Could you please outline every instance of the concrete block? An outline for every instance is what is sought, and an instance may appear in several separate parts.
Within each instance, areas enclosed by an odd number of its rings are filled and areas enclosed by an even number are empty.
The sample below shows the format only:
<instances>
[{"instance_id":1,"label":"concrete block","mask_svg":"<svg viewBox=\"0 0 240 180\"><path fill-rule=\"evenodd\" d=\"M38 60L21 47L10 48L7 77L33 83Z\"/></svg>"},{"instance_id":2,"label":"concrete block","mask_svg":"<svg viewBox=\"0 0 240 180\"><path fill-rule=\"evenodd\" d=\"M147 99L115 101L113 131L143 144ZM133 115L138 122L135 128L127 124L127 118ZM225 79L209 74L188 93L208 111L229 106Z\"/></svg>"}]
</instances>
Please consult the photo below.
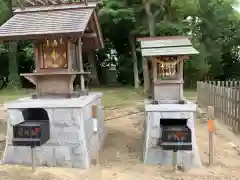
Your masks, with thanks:
<instances>
[{"instance_id":1,"label":"concrete block","mask_svg":"<svg viewBox=\"0 0 240 180\"><path fill-rule=\"evenodd\" d=\"M82 133L84 133L77 127L53 127L51 128L50 137L51 137L48 143L55 144L63 145L72 144L81 144L84 138Z\"/></svg>"},{"instance_id":2,"label":"concrete block","mask_svg":"<svg viewBox=\"0 0 240 180\"><path fill-rule=\"evenodd\" d=\"M7 105L8 111L12 116L9 120L7 134L8 144L5 149L2 162L5 164L24 164L31 165L31 156L30 147L15 147L11 145L13 133L11 123L15 124L22 121L16 121L23 119L21 111L24 108L42 108L46 110L49 116L50 130L50 140L45 145L36 148L36 162L38 165L57 166L85 168L89 168L93 152L99 150L99 144L103 144L105 137L105 126L102 118L98 120L101 125L99 127L99 135L103 138L95 139L93 137L93 124L91 120L92 110L91 104L99 104L100 107L101 102L100 97L103 95L100 93L91 93L87 96L81 96L80 98L64 99L33 99L27 98L18 100Z\"/></svg>"},{"instance_id":3,"label":"concrete block","mask_svg":"<svg viewBox=\"0 0 240 180\"><path fill-rule=\"evenodd\" d=\"M65 166L69 167L71 165L72 167L71 159L72 161L71 157L72 155L71 148L62 146L60 147L56 147L55 149L55 153L56 165L59 166L63 166L67 167Z\"/></svg>"},{"instance_id":4,"label":"concrete block","mask_svg":"<svg viewBox=\"0 0 240 180\"><path fill-rule=\"evenodd\" d=\"M178 164L182 166L187 169L195 167L200 167L201 163L196 141L196 137L194 123L195 119L195 111L194 111L196 104L189 104L178 106L180 105L170 104L165 105L160 103L159 107L155 107L159 105L146 105L149 111L145 111L147 115L145 121L146 121L144 129L144 150L143 155L144 159L144 163L149 164L162 164L164 165L172 163L172 155L173 155L172 151L164 151L159 147L156 146L158 138L161 138L161 129L160 124L161 118L188 118L187 126L191 129L192 135L192 144L193 148L192 151L179 151L178 154L178 161L177 159Z\"/></svg>"},{"instance_id":5,"label":"concrete block","mask_svg":"<svg viewBox=\"0 0 240 180\"><path fill-rule=\"evenodd\" d=\"M56 125L72 126L77 124L77 117L74 117L74 113L73 113L72 109L62 108L55 108L57 109L53 109L52 120L53 118L53 124Z\"/></svg>"}]
</instances>

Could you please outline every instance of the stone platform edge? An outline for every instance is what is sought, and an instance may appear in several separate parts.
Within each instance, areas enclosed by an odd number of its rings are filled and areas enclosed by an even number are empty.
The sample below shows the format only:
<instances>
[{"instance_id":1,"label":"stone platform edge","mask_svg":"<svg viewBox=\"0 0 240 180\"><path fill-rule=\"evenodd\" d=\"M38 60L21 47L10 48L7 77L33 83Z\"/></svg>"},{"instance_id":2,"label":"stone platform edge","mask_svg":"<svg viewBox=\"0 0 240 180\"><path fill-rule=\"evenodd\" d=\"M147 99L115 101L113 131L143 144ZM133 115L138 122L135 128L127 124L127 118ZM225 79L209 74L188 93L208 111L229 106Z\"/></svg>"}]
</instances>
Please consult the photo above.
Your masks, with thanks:
<instances>
[{"instance_id":1,"label":"stone platform edge","mask_svg":"<svg viewBox=\"0 0 240 180\"><path fill-rule=\"evenodd\" d=\"M88 96L80 96L79 98L75 98L67 99L68 98L56 99L52 98L46 99L33 99L29 97L25 98L21 98L15 101L5 104L4 103L4 108L7 109L31 108L74 108L79 108L84 107L91 102L103 96L103 93L99 92L91 92L93 93L89 93Z\"/></svg>"}]
</instances>

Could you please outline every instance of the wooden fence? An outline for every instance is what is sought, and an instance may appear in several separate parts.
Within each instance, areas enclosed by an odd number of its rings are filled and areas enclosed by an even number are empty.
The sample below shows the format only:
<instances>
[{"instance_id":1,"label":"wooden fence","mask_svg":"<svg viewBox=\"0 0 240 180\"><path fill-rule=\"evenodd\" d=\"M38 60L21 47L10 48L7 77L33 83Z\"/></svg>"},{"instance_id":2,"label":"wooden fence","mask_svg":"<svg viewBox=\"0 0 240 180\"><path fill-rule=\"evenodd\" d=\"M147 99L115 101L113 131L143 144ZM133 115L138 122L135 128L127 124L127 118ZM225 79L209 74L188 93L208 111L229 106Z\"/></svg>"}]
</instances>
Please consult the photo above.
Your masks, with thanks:
<instances>
[{"instance_id":1,"label":"wooden fence","mask_svg":"<svg viewBox=\"0 0 240 180\"><path fill-rule=\"evenodd\" d=\"M219 120L220 120L231 127L233 132L238 133L240 132L240 82L238 81L209 81L207 82L198 82L197 85L197 102L200 107L207 108L207 106L213 106L215 110L214 111L214 116Z\"/></svg>"}]
</instances>

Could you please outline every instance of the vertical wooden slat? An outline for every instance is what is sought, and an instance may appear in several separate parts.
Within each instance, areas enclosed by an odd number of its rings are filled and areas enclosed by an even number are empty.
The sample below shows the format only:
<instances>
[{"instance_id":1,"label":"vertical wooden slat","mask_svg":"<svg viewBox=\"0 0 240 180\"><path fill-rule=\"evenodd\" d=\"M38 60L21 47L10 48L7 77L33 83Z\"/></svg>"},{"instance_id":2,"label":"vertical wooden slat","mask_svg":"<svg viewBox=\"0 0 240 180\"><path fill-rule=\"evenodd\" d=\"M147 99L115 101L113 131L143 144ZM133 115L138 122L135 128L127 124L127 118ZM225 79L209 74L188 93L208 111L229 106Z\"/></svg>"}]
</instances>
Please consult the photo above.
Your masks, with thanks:
<instances>
[{"instance_id":1,"label":"vertical wooden slat","mask_svg":"<svg viewBox=\"0 0 240 180\"><path fill-rule=\"evenodd\" d=\"M199 80L197 83L197 105L198 103L201 107L200 94L201 96L201 83Z\"/></svg>"},{"instance_id":2,"label":"vertical wooden slat","mask_svg":"<svg viewBox=\"0 0 240 180\"><path fill-rule=\"evenodd\" d=\"M229 104L228 100L229 96L228 89L229 85L228 81L226 81L224 89L225 92L224 95L226 105L225 109L226 117L226 122L224 123L229 124Z\"/></svg>"},{"instance_id":3,"label":"vertical wooden slat","mask_svg":"<svg viewBox=\"0 0 240 180\"><path fill-rule=\"evenodd\" d=\"M237 86L237 81L234 81L234 98L233 96L234 102L234 106L233 111L234 109L234 116L233 114L234 118L233 130L236 134L237 132L237 107L238 109L237 104L237 88L236 90Z\"/></svg>"},{"instance_id":4,"label":"vertical wooden slat","mask_svg":"<svg viewBox=\"0 0 240 180\"><path fill-rule=\"evenodd\" d=\"M180 77L180 80L183 81L183 62L182 59L179 63L179 70L181 71L178 72ZM183 93L183 83L180 83L180 97L182 100L184 96Z\"/></svg>"},{"instance_id":5,"label":"vertical wooden slat","mask_svg":"<svg viewBox=\"0 0 240 180\"><path fill-rule=\"evenodd\" d=\"M237 92L237 131L239 134L240 130L240 85L238 81Z\"/></svg>"},{"instance_id":6,"label":"vertical wooden slat","mask_svg":"<svg viewBox=\"0 0 240 180\"><path fill-rule=\"evenodd\" d=\"M216 91L216 83L217 82L213 81L213 107L216 107L216 98L217 100Z\"/></svg>"},{"instance_id":7,"label":"vertical wooden slat","mask_svg":"<svg viewBox=\"0 0 240 180\"><path fill-rule=\"evenodd\" d=\"M223 90L224 84L222 80L220 83L221 84L220 91L221 100L220 105L220 120L223 121L224 117L223 119L224 113L223 112L224 106L223 102L224 102Z\"/></svg>"},{"instance_id":8,"label":"vertical wooden slat","mask_svg":"<svg viewBox=\"0 0 240 180\"><path fill-rule=\"evenodd\" d=\"M234 118L233 114L234 102L234 98L233 85L233 81L230 81L230 90L229 88L230 92L230 97L231 95L230 100L230 114L231 118L230 125L233 129L233 126L234 122L233 124Z\"/></svg>"},{"instance_id":9,"label":"vertical wooden slat","mask_svg":"<svg viewBox=\"0 0 240 180\"><path fill-rule=\"evenodd\" d=\"M198 92L197 99L198 105L204 108L206 108L209 106L213 106L215 109L215 117L219 120L230 126L234 132L239 132L240 130L240 86L239 81L233 81L227 80L229 81L211 81L205 82L201 81L197 82L197 94Z\"/></svg>"},{"instance_id":10,"label":"vertical wooden slat","mask_svg":"<svg viewBox=\"0 0 240 180\"><path fill-rule=\"evenodd\" d=\"M210 81L209 82L209 89L210 91L208 95L209 95L209 106L212 106L213 104L213 84L212 83L214 82Z\"/></svg>"},{"instance_id":11,"label":"vertical wooden slat","mask_svg":"<svg viewBox=\"0 0 240 180\"><path fill-rule=\"evenodd\" d=\"M71 71L72 70L73 60L74 62L73 57L73 44L70 39L69 41L68 39L67 45L68 53L67 51L68 58L67 56L68 63L67 61L68 66L68 70Z\"/></svg>"},{"instance_id":12,"label":"vertical wooden slat","mask_svg":"<svg viewBox=\"0 0 240 180\"><path fill-rule=\"evenodd\" d=\"M78 54L79 62L79 66L80 72L84 73L82 72L84 72L83 65L82 50L82 42L81 37L79 37L78 42L78 48L79 52ZM84 91L85 89L84 75L82 73L80 76L81 90Z\"/></svg>"},{"instance_id":13,"label":"vertical wooden slat","mask_svg":"<svg viewBox=\"0 0 240 180\"><path fill-rule=\"evenodd\" d=\"M226 99L225 86L225 81L223 81L222 88L222 93L223 105L222 114L223 112L223 117L222 122L226 123L227 119L226 108L227 107L226 103Z\"/></svg>"}]
</instances>

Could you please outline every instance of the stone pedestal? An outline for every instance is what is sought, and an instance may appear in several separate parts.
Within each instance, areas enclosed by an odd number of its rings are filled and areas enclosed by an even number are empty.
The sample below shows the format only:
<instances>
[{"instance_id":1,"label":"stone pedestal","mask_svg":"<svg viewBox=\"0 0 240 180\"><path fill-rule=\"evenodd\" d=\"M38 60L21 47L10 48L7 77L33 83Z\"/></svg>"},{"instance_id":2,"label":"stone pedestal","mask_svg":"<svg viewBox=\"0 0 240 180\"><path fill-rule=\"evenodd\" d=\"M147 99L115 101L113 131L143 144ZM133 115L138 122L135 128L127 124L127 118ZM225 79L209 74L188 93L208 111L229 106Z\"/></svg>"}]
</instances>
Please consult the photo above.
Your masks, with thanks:
<instances>
[{"instance_id":1,"label":"stone pedestal","mask_svg":"<svg viewBox=\"0 0 240 180\"><path fill-rule=\"evenodd\" d=\"M187 126L191 129L192 135L192 147L193 147L192 151L179 151L178 156L177 163L182 167L187 169L195 167L200 167L201 163L196 142L196 138L194 122L196 109L196 104L188 102L187 104L156 104L156 105L145 103L145 113L144 134L144 138L143 157L144 163L149 164L153 164L172 165L172 151L165 151L161 149L162 148L157 146L157 142L159 137L161 138L161 134L160 119L163 118L188 118Z\"/></svg>"},{"instance_id":2,"label":"stone pedestal","mask_svg":"<svg viewBox=\"0 0 240 180\"><path fill-rule=\"evenodd\" d=\"M33 99L29 98L21 99L6 105L9 115L7 134L7 141L2 162L5 164L18 164L31 165L31 158L30 147L18 147L12 146L12 138L13 134L12 129L12 125L24 121L21 111L26 108L42 108L46 110L49 116L50 130L50 140L45 145L36 148L36 154L37 158L36 161L37 165L58 166L81 168L89 168L90 166L93 155L98 151L102 144L106 135L106 131L102 116L101 93L91 93L87 96L82 96L78 98L66 99ZM98 133L94 132L93 128L92 109L92 105L98 105Z\"/></svg>"}]
</instances>

